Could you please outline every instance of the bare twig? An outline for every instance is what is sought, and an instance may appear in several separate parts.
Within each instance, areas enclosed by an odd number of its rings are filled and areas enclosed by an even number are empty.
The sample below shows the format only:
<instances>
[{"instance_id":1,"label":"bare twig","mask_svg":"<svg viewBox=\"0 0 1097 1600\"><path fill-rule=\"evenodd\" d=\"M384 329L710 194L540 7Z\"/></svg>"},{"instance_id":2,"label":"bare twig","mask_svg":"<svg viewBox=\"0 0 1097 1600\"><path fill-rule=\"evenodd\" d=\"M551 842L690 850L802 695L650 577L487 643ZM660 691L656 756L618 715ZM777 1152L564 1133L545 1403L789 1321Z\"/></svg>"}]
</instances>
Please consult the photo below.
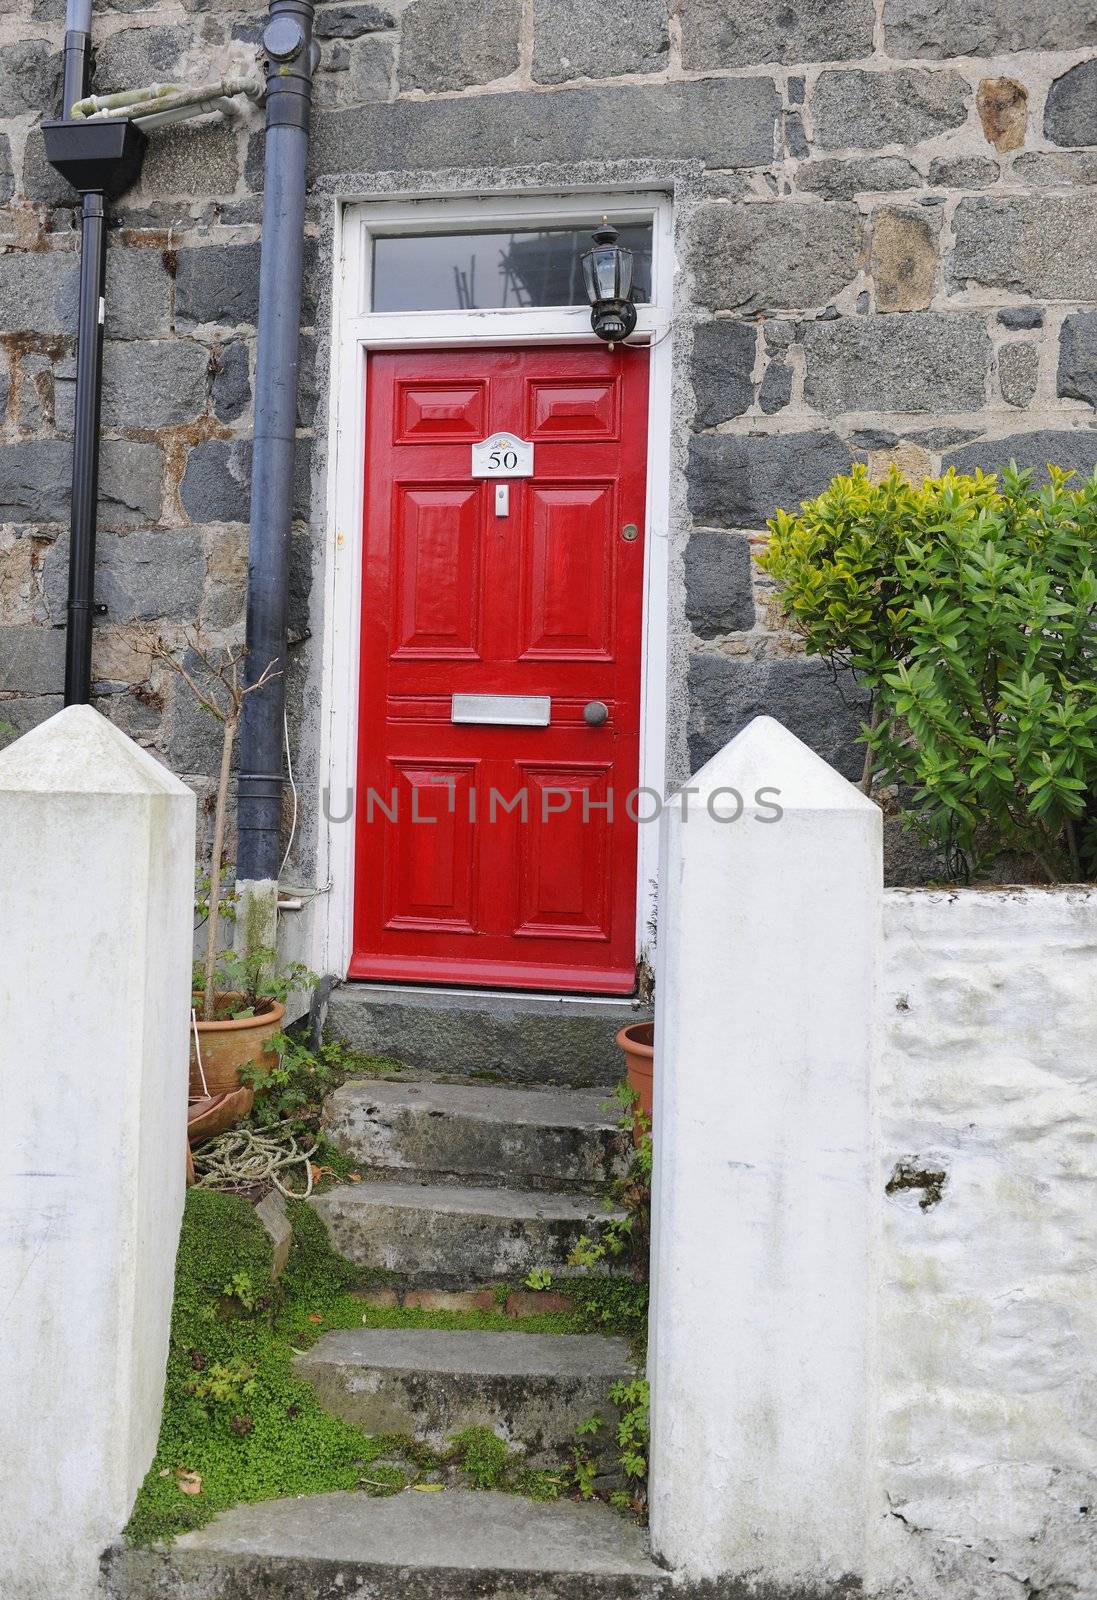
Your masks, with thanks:
<instances>
[{"instance_id":1,"label":"bare twig","mask_svg":"<svg viewBox=\"0 0 1097 1600\"><path fill-rule=\"evenodd\" d=\"M222 860L233 747L246 698L280 674L274 662L269 662L253 684L242 684L240 668L247 655L242 646L230 646L215 652L205 649L199 627L186 635L187 646L206 669L211 683L203 689L189 670L176 658L160 636L146 636L137 647L175 672L188 686L199 704L224 726L217 786L210 870L209 910L203 989L203 1021L213 1020L215 1005L215 976L219 937Z\"/></svg>"}]
</instances>

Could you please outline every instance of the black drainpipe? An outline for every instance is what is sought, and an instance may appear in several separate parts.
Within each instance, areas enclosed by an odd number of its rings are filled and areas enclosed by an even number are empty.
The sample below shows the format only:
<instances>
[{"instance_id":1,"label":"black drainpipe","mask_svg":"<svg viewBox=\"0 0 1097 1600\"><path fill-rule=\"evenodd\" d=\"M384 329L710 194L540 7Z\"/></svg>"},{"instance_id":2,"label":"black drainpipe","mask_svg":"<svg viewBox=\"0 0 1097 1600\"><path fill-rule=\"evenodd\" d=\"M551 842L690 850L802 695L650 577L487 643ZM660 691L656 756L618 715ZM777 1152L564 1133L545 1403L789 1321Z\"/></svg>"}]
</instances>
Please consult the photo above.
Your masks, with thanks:
<instances>
[{"instance_id":1,"label":"black drainpipe","mask_svg":"<svg viewBox=\"0 0 1097 1600\"><path fill-rule=\"evenodd\" d=\"M47 159L77 189L81 198L81 242L77 341L77 367L70 519L70 547L66 634L65 705L84 704L90 700L96 521L97 517L102 354L105 307L106 198L124 193L138 177L146 143L145 135L129 121L89 122L70 118L71 107L86 95L89 81L91 0L67 0L62 118L42 123Z\"/></svg>"},{"instance_id":2,"label":"black drainpipe","mask_svg":"<svg viewBox=\"0 0 1097 1600\"><path fill-rule=\"evenodd\" d=\"M279 874L289 570L307 166L313 61L313 0L271 0L263 44L267 59L266 140L251 493L245 682L252 685L273 661L277 674L245 700L241 725L238 812L237 879L239 883L276 881Z\"/></svg>"}]
</instances>

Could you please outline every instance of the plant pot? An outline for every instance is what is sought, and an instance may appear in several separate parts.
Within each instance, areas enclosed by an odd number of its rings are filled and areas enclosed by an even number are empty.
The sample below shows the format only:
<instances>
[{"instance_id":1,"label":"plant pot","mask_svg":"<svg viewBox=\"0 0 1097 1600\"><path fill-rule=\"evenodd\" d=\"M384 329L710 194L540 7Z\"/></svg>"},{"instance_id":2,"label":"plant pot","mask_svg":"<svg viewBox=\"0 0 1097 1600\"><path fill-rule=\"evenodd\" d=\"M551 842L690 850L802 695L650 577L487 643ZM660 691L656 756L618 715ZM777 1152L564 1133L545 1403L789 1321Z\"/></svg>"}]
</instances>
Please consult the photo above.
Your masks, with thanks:
<instances>
[{"instance_id":1,"label":"plant pot","mask_svg":"<svg viewBox=\"0 0 1097 1600\"><path fill-rule=\"evenodd\" d=\"M239 1068L253 1062L270 1071L277 1065L277 1052L267 1048L269 1040L281 1030L285 1006L271 999L268 1010L249 1018L207 1021L198 1020L197 1027L205 1084L198 1068L193 1027L190 1036L190 1092L192 1096L215 1095L235 1091L241 1087ZM229 1001L243 999L240 995L227 994L218 997Z\"/></svg>"},{"instance_id":2,"label":"plant pot","mask_svg":"<svg viewBox=\"0 0 1097 1600\"><path fill-rule=\"evenodd\" d=\"M616 1036L616 1042L625 1055L627 1082L638 1098L642 1110L650 1127L653 1116L654 1039L654 1022L644 1022L629 1025L619 1030ZM638 1126L634 1128L634 1140L638 1143L642 1132Z\"/></svg>"}]
</instances>

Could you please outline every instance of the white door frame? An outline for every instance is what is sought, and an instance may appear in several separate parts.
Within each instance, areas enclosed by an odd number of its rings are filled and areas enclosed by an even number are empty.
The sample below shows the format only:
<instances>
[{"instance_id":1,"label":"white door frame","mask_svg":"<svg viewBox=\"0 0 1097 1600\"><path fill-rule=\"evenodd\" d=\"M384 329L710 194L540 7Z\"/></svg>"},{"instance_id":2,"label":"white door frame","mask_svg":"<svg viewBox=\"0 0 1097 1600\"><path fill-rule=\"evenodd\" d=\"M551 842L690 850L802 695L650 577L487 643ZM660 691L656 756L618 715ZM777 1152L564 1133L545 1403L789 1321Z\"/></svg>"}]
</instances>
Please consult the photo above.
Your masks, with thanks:
<instances>
[{"instance_id":1,"label":"white door frame","mask_svg":"<svg viewBox=\"0 0 1097 1600\"><path fill-rule=\"evenodd\" d=\"M336 822L356 784L367 351L512 345L596 343L586 308L380 313L369 312L372 240L375 235L574 222L579 228L593 227L604 212L615 222L653 222L652 304L638 307L638 326L631 342L651 346L639 782L663 796L666 772L671 405L671 316L675 271L672 204L668 196L619 192L358 203L343 207L336 220L335 277L332 311L320 756L318 767L318 882L329 887L320 898L311 959L316 970L345 978L352 948L355 860L353 822ZM638 827L637 956L647 952L654 915L658 861L658 826Z\"/></svg>"}]
</instances>

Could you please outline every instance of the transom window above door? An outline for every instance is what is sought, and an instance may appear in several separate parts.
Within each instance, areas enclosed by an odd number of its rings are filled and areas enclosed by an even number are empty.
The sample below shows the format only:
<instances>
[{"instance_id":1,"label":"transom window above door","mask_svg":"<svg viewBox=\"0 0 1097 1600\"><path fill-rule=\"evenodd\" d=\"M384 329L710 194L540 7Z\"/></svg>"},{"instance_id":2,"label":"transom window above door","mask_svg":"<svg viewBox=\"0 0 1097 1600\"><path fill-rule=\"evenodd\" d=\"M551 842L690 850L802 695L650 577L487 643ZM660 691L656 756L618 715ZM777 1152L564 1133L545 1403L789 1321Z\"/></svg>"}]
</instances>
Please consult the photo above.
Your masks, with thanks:
<instances>
[{"instance_id":1,"label":"transom window above door","mask_svg":"<svg viewBox=\"0 0 1097 1600\"><path fill-rule=\"evenodd\" d=\"M524 308L585 306L588 302L580 258L591 246L591 230L568 227L375 236L373 240L372 311L377 312L518 309ZM651 301L652 223L622 224L619 243L634 253L634 300L642 305Z\"/></svg>"}]
</instances>

